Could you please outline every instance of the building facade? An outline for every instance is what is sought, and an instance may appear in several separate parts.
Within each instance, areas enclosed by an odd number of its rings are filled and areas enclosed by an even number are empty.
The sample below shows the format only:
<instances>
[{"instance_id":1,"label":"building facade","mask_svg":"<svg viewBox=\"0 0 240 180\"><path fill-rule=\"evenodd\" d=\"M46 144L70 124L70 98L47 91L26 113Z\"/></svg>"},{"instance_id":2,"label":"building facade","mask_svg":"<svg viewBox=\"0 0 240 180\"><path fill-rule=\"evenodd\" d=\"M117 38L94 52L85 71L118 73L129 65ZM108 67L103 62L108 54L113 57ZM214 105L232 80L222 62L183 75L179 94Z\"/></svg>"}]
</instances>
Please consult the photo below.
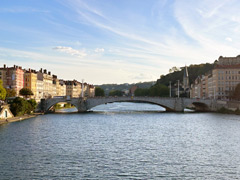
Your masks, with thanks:
<instances>
[{"instance_id":1,"label":"building facade","mask_svg":"<svg viewBox=\"0 0 240 180\"><path fill-rule=\"evenodd\" d=\"M24 72L21 66L17 66L15 65L12 67L6 67L6 65L5 64L3 68L0 68L0 77L3 82L3 86L4 88L13 89L16 91L16 95L19 96L19 92L24 86Z\"/></svg>"},{"instance_id":2,"label":"building facade","mask_svg":"<svg viewBox=\"0 0 240 180\"><path fill-rule=\"evenodd\" d=\"M191 98L204 98L217 99L226 100L230 99L234 92L236 87L240 82L240 56L234 57L224 57L220 56L217 63L214 68L211 72L210 74L202 76L200 79L198 77L195 81L193 85L191 85Z\"/></svg>"},{"instance_id":3,"label":"building facade","mask_svg":"<svg viewBox=\"0 0 240 180\"><path fill-rule=\"evenodd\" d=\"M37 74L35 70L33 70L30 69L26 71L25 69L24 76L24 87L30 89L33 93L34 94L30 97L36 99L37 97Z\"/></svg>"}]
</instances>

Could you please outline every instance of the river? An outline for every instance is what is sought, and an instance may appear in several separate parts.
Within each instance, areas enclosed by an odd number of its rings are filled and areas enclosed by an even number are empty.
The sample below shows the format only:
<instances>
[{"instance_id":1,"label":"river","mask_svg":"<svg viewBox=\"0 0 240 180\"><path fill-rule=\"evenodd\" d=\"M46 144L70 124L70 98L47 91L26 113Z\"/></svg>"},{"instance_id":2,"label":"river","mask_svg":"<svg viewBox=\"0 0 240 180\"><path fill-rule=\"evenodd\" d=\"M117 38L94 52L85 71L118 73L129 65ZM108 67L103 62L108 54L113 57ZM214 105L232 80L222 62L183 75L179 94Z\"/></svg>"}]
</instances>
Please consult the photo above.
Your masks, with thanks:
<instances>
[{"instance_id":1,"label":"river","mask_svg":"<svg viewBox=\"0 0 240 180\"><path fill-rule=\"evenodd\" d=\"M212 113L195 113L191 112L183 113L164 113L159 106L137 103L112 103L114 104L102 105L94 108L93 112L81 114L76 113L68 114L49 114L40 116L19 122L11 123L0 126L0 179L21 179L25 180L32 179L119 179L225 179L238 179L240 176L240 117L235 115L227 115ZM69 108L68 112L73 111Z\"/></svg>"}]
</instances>

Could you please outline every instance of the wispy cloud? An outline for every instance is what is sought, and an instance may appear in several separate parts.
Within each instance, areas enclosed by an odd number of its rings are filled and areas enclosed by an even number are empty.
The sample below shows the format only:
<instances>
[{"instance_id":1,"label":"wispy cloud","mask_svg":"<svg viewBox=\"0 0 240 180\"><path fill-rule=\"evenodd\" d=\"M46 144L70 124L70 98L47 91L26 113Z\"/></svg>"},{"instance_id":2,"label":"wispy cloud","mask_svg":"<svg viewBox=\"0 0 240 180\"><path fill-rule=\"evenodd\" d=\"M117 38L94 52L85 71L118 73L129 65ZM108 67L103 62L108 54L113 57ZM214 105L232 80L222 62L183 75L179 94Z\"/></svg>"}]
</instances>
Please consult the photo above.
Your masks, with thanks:
<instances>
[{"instance_id":1,"label":"wispy cloud","mask_svg":"<svg viewBox=\"0 0 240 180\"><path fill-rule=\"evenodd\" d=\"M234 0L230 1L221 1L221 3L216 0L212 0L210 4L209 1L203 0L205 1L197 1L192 3L184 1L182 2L176 1L175 6L175 16L178 22L184 30L187 35L195 41L195 44L198 44L196 55L201 54L207 58L209 57L217 59L217 57L221 55L228 56L236 56L239 52L238 45L240 45L239 43L234 43L230 44L227 42L232 42L232 39L239 39L239 33L234 32L235 29L239 27L240 23L233 22L233 17L235 14L239 14L238 5L237 7L238 1ZM231 38L227 37L231 33Z\"/></svg>"},{"instance_id":2,"label":"wispy cloud","mask_svg":"<svg viewBox=\"0 0 240 180\"><path fill-rule=\"evenodd\" d=\"M67 54L71 54L69 55L76 56L82 58L88 55L86 53L84 50L78 50L74 49L71 47L57 46L58 47L54 47L53 50L54 50L66 53Z\"/></svg>"},{"instance_id":3,"label":"wispy cloud","mask_svg":"<svg viewBox=\"0 0 240 180\"><path fill-rule=\"evenodd\" d=\"M226 37L225 40L231 42L232 42L232 38L228 37Z\"/></svg>"},{"instance_id":4,"label":"wispy cloud","mask_svg":"<svg viewBox=\"0 0 240 180\"><path fill-rule=\"evenodd\" d=\"M96 48L95 51L97 53L103 53L105 51L104 48Z\"/></svg>"}]
</instances>

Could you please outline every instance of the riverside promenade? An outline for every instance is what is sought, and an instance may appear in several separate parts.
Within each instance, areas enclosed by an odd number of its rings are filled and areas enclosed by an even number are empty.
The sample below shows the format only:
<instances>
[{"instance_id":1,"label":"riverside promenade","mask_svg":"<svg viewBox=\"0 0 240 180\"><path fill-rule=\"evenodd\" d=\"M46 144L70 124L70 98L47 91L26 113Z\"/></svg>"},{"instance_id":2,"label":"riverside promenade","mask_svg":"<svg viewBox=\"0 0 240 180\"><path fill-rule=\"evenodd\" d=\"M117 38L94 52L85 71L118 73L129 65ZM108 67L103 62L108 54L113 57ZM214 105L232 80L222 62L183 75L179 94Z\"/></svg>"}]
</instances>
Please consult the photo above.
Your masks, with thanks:
<instances>
[{"instance_id":1,"label":"riverside promenade","mask_svg":"<svg viewBox=\"0 0 240 180\"><path fill-rule=\"evenodd\" d=\"M28 114L24 115L11 118L5 119L0 119L0 125L12 122L22 121L23 120L35 117L39 115L41 115L41 113L37 113L33 114L28 115L30 114Z\"/></svg>"}]
</instances>

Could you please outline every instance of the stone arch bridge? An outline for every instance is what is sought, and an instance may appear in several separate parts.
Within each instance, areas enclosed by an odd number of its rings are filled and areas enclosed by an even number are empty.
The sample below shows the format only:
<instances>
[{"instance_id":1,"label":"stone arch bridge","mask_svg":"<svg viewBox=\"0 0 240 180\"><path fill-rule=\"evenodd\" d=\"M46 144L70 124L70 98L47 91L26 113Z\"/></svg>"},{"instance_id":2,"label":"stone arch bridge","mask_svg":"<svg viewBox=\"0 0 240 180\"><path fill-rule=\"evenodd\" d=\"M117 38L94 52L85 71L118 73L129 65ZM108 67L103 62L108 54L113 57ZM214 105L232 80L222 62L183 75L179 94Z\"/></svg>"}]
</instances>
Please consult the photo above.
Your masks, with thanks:
<instances>
[{"instance_id":1,"label":"stone arch bridge","mask_svg":"<svg viewBox=\"0 0 240 180\"><path fill-rule=\"evenodd\" d=\"M211 111L215 111L216 109L216 101L214 100L199 99L181 98L174 98L152 97L105 97L83 98L77 98L57 97L59 98L43 99L42 99L39 105L39 109L40 111L45 113L49 112L50 108L56 104L62 102L64 102L69 103L73 105L77 108L78 112L85 112L96 106L103 104L111 103L116 102L140 102L153 104L158 105L163 107L167 110L165 111L179 112L183 112L186 107L194 107L196 111L200 111L204 112Z\"/></svg>"}]
</instances>

